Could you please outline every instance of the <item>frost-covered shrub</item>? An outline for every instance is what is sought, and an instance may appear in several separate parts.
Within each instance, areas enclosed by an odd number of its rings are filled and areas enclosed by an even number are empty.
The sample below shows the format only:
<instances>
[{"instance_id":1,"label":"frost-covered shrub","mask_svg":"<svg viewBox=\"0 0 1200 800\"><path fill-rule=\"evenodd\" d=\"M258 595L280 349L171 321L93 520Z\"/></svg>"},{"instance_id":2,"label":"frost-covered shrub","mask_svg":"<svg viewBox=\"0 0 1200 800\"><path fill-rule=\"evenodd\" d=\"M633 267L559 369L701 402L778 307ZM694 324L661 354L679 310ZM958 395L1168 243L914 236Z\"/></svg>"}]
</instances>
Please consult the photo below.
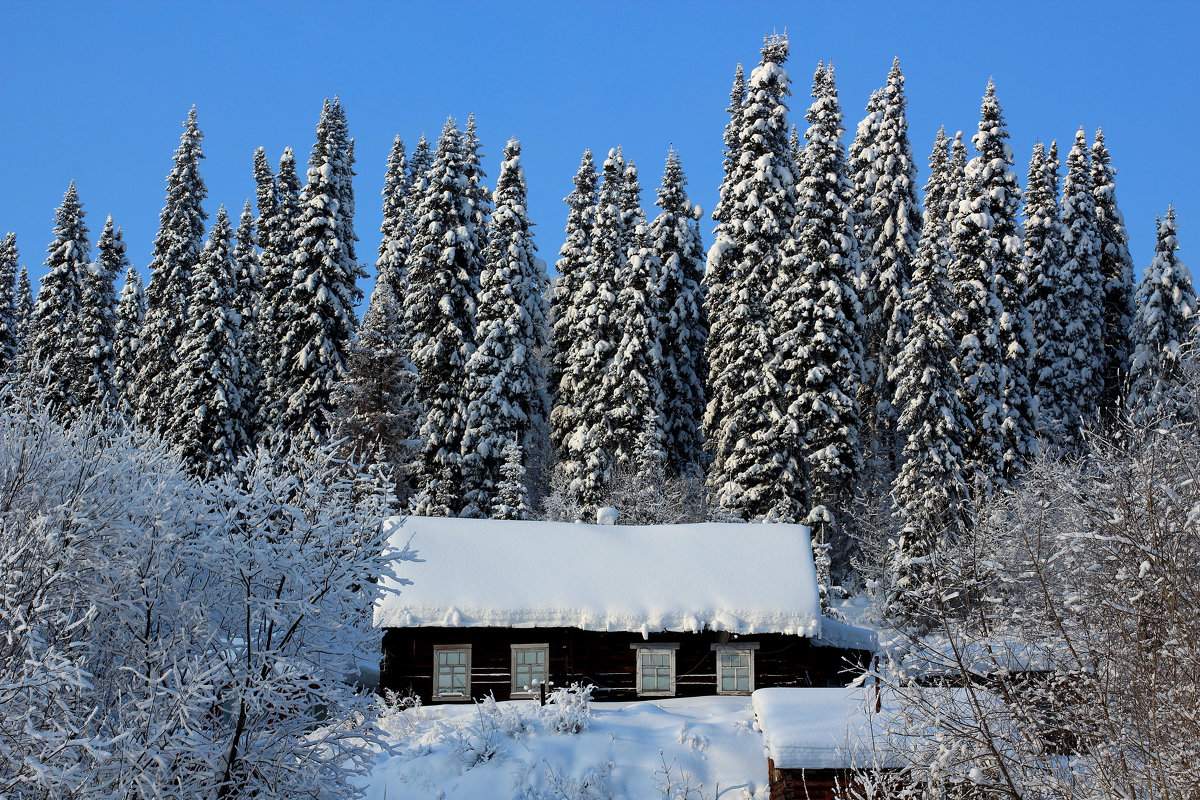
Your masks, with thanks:
<instances>
[{"instance_id":1,"label":"frost-covered shrub","mask_svg":"<svg viewBox=\"0 0 1200 800\"><path fill-rule=\"evenodd\" d=\"M580 779L574 779L562 769L546 764L544 772L545 786L528 788L524 796L528 800L612 800L614 796L611 781L611 773L614 766L613 762L603 762L588 770Z\"/></svg>"},{"instance_id":2,"label":"frost-covered shrub","mask_svg":"<svg viewBox=\"0 0 1200 800\"><path fill-rule=\"evenodd\" d=\"M476 713L469 724L449 728L445 735L454 757L468 767L472 767L492 759L498 753L505 738L514 738L529 728L519 709L510 704L502 707L490 694L476 705Z\"/></svg>"},{"instance_id":3,"label":"frost-covered shrub","mask_svg":"<svg viewBox=\"0 0 1200 800\"><path fill-rule=\"evenodd\" d=\"M594 687L590 684L584 685L573 683L570 687L555 689L547 695L547 703L541 710L541 716L545 729L552 733L574 734L586 730L590 724L592 691Z\"/></svg>"}]
</instances>

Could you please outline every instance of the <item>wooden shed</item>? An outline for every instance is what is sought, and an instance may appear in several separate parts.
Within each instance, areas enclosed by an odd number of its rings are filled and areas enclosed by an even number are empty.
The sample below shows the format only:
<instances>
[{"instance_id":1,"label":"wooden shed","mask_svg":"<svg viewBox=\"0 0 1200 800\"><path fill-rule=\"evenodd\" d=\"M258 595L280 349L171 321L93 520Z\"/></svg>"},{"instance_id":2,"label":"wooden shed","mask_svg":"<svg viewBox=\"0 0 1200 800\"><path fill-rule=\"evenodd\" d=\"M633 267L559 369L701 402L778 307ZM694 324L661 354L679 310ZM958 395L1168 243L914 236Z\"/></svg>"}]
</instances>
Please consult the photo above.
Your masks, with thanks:
<instances>
[{"instance_id":1,"label":"wooden shed","mask_svg":"<svg viewBox=\"0 0 1200 800\"><path fill-rule=\"evenodd\" d=\"M492 694L498 700L533 696L541 682L594 684L597 700L743 693L774 686L841 686L864 669L875 646L874 633L821 617L808 529L797 525L722 524L630 526L410 517L393 521L392 546L415 549L420 562L403 564L407 584L386 580L373 619L383 633L380 687L419 695L424 703L467 701Z\"/></svg>"}]
</instances>

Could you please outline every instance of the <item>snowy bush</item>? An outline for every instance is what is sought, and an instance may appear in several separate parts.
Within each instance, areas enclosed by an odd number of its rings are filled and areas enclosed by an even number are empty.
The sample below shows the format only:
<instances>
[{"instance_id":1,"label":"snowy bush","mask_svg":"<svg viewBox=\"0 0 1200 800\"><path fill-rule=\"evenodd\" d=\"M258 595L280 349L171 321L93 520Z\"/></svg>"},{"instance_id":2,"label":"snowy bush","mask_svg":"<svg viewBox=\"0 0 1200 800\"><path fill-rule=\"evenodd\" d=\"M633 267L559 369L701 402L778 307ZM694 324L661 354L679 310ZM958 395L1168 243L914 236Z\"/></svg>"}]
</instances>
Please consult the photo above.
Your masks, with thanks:
<instances>
[{"instance_id":1,"label":"snowy bush","mask_svg":"<svg viewBox=\"0 0 1200 800\"><path fill-rule=\"evenodd\" d=\"M0 793L6 797L351 797L346 781L373 759L375 701L346 682L357 655L377 648L369 616L376 577L388 568L381 554L390 499L373 480L323 452L289 463L286 472L265 452L242 460L232 475L208 483L193 479L165 446L112 420L86 414L64 427L42 409L6 400L0 414L0 653Z\"/></svg>"},{"instance_id":2,"label":"snowy bush","mask_svg":"<svg viewBox=\"0 0 1200 800\"><path fill-rule=\"evenodd\" d=\"M546 704L541 710L541 717L545 728L548 732L555 733L575 734L588 729L591 715L592 684L584 685L574 683L569 687L556 689L548 694Z\"/></svg>"}]
</instances>

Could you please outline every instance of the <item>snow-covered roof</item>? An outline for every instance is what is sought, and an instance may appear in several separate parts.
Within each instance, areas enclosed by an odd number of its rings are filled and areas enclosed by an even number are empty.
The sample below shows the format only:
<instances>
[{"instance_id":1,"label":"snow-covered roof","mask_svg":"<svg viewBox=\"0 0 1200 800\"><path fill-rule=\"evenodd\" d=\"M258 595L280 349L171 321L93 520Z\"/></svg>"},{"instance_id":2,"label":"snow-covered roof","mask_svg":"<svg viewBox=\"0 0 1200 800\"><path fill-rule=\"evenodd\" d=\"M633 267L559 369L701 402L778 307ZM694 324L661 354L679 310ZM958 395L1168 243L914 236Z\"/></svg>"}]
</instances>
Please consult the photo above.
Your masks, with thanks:
<instances>
[{"instance_id":1,"label":"snow-covered roof","mask_svg":"<svg viewBox=\"0 0 1200 800\"><path fill-rule=\"evenodd\" d=\"M385 578L373 618L377 627L447 626L452 627L573 627L587 630L639 632L721 630L737 634L786 633L819 638L829 623L821 617L808 528L796 524L716 524L641 526L607 526L564 523L411 517L392 519L391 547L398 549L408 545L422 561L400 563L400 570L411 585ZM841 640L873 643L873 634L842 624L829 628Z\"/></svg>"},{"instance_id":2,"label":"snow-covered roof","mask_svg":"<svg viewBox=\"0 0 1200 800\"><path fill-rule=\"evenodd\" d=\"M894 711L885 703L877 714L874 687L807 688L772 688L756 690L751 698L758 726L762 732L767 753L777 769L826 769L861 767L875 765L883 767L894 766L887 755L887 748L872 746L885 740L887 723Z\"/></svg>"}]
</instances>

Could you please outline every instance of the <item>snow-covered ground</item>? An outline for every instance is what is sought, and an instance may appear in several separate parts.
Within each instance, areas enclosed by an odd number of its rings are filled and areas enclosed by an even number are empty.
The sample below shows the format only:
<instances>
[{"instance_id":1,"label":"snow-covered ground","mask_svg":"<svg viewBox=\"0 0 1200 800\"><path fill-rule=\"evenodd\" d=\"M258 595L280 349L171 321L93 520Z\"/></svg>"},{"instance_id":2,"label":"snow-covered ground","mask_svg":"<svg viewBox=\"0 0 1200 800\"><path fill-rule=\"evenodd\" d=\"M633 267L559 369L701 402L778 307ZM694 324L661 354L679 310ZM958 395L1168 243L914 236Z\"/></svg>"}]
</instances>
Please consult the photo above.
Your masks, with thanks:
<instances>
[{"instance_id":1,"label":"snow-covered ground","mask_svg":"<svg viewBox=\"0 0 1200 800\"><path fill-rule=\"evenodd\" d=\"M587 729L577 733L550 732L536 703L521 701L479 705L442 705L392 712L383 721L392 752L380 752L373 774L363 780L368 800L433 799L441 800L547 800L553 798L661 800L668 780L673 787L668 796L700 800L718 797L728 800L766 800L768 792L763 736L755 729L750 697L681 698L617 703L593 703ZM481 754L490 751L491 758L472 764ZM684 782L692 789L684 795Z\"/></svg>"}]
</instances>

